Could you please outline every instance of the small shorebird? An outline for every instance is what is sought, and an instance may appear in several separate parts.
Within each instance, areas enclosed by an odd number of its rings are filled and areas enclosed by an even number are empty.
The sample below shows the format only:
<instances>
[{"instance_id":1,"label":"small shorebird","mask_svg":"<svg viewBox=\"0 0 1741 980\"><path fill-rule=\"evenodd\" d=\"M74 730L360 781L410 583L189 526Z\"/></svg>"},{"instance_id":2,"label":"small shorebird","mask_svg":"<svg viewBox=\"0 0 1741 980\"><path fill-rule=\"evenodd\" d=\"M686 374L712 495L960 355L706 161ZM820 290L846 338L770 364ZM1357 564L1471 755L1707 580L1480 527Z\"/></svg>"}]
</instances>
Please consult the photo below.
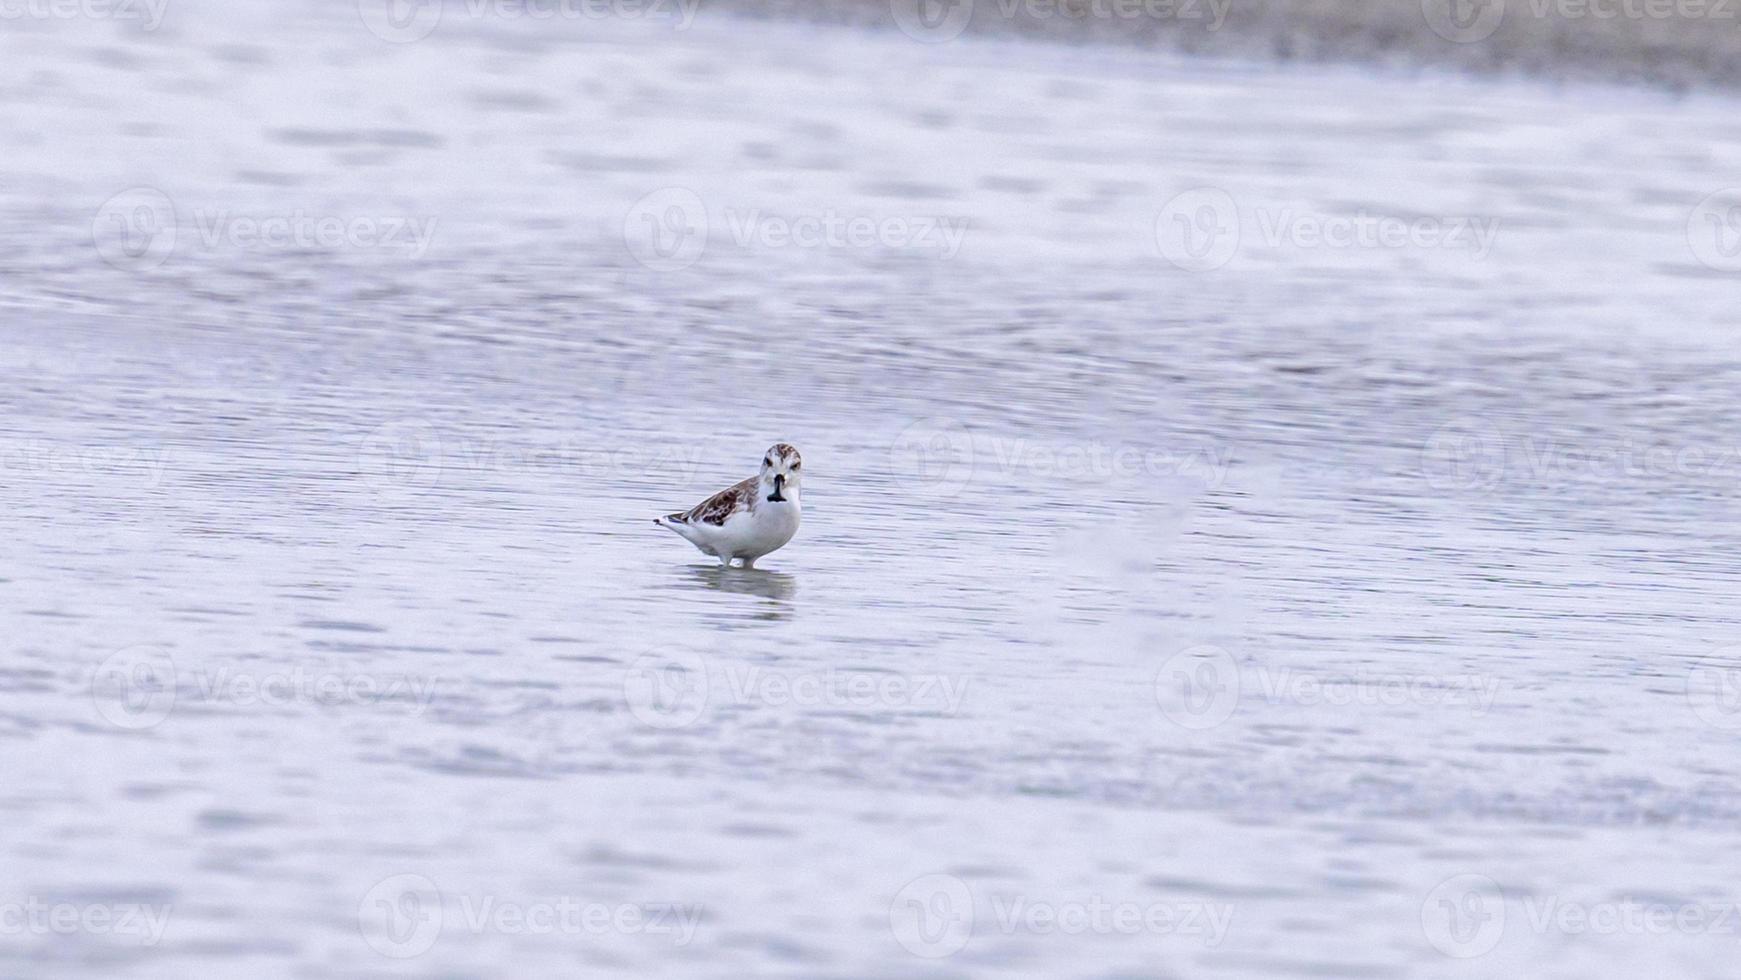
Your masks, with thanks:
<instances>
[{"instance_id":1,"label":"small shorebird","mask_svg":"<svg viewBox=\"0 0 1741 980\"><path fill-rule=\"evenodd\" d=\"M785 545L796 534L800 521L801 456L793 446L779 442L766 452L759 474L718 493L687 511L656 518L654 523L676 532L705 553L719 557L722 566L729 566L733 559L741 559L743 568L753 568L755 560Z\"/></svg>"}]
</instances>

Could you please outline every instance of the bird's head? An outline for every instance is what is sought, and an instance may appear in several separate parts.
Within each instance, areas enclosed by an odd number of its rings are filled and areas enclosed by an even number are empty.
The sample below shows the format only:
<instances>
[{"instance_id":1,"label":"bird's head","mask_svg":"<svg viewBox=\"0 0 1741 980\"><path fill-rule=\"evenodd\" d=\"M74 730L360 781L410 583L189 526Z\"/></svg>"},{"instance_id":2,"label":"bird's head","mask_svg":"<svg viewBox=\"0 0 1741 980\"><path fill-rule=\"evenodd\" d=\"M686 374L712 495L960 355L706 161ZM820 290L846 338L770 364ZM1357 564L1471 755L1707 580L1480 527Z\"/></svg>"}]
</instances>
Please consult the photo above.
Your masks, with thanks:
<instances>
[{"instance_id":1,"label":"bird's head","mask_svg":"<svg viewBox=\"0 0 1741 980\"><path fill-rule=\"evenodd\" d=\"M765 453L759 476L761 499L773 502L796 501L799 496L801 481L801 456L794 447L785 443L777 443Z\"/></svg>"}]
</instances>

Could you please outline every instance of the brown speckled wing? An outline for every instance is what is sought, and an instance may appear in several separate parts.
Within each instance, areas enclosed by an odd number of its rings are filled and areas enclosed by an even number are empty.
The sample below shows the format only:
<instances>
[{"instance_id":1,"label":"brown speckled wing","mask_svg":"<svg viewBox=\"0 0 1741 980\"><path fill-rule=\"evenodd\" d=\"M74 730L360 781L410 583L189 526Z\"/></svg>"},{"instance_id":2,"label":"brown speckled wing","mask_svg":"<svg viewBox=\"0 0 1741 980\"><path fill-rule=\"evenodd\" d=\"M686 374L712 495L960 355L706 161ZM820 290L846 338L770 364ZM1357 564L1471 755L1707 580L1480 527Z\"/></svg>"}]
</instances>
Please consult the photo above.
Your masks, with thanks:
<instances>
[{"instance_id":1,"label":"brown speckled wing","mask_svg":"<svg viewBox=\"0 0 1741 980\"><path fill-rule=\"evenodd\" d=\"M694 507L682 516L685 523L704 523L721 526L733 514L751 509L758 478L752 477L716 494Z\"/></svg>"}]
</instances>

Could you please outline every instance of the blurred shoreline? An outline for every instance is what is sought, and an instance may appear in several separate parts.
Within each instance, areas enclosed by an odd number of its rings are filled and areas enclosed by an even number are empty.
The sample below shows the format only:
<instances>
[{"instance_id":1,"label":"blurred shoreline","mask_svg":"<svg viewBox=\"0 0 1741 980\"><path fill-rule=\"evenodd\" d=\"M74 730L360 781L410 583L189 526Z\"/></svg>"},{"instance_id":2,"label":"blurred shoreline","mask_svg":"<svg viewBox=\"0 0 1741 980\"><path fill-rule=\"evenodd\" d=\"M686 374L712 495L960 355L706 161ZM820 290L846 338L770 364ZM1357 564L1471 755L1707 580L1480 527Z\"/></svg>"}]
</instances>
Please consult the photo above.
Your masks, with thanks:
<instances>
[{"instance_id":1,"label":"blurred shoreline","mask_svg":"<svg viewBox=\"0 0 1741 980\"><path fill-rule=\"evenodd\" d=\"M855 25L901 31L921 43L938 44L965 37L1025 38L1075 44L1108 44L1189 54L1285 63L1332 63L1376 65L1394 69L1448 68L1473 74L1526 76L1562 82L1609 82L1683 91L1704 88L1728 90L1741 85L1741 4L1731 0L701 0L707 7L762 17Z\"/></svg>"}]
</instances>

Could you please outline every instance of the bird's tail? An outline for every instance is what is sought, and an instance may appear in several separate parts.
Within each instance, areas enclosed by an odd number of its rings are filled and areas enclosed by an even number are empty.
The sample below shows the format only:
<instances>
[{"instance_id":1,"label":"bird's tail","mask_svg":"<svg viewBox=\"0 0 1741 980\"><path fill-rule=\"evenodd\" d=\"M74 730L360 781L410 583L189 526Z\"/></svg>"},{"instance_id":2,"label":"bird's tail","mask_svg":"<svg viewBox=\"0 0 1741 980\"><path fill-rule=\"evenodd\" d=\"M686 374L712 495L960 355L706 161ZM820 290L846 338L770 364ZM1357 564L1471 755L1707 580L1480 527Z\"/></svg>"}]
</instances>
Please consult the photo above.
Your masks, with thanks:
<instances>
[{"instance_id":1,"label":"bird's tail","mask_svg":"<svg viewBox=\"0 0 1741 980\"><path fill-rule=\"evenodd\" d=\"M686 525L685 516L683 512L678 512L653 519L653 523L659 526L675 531Z\"/></svg>"}]
</instances>

